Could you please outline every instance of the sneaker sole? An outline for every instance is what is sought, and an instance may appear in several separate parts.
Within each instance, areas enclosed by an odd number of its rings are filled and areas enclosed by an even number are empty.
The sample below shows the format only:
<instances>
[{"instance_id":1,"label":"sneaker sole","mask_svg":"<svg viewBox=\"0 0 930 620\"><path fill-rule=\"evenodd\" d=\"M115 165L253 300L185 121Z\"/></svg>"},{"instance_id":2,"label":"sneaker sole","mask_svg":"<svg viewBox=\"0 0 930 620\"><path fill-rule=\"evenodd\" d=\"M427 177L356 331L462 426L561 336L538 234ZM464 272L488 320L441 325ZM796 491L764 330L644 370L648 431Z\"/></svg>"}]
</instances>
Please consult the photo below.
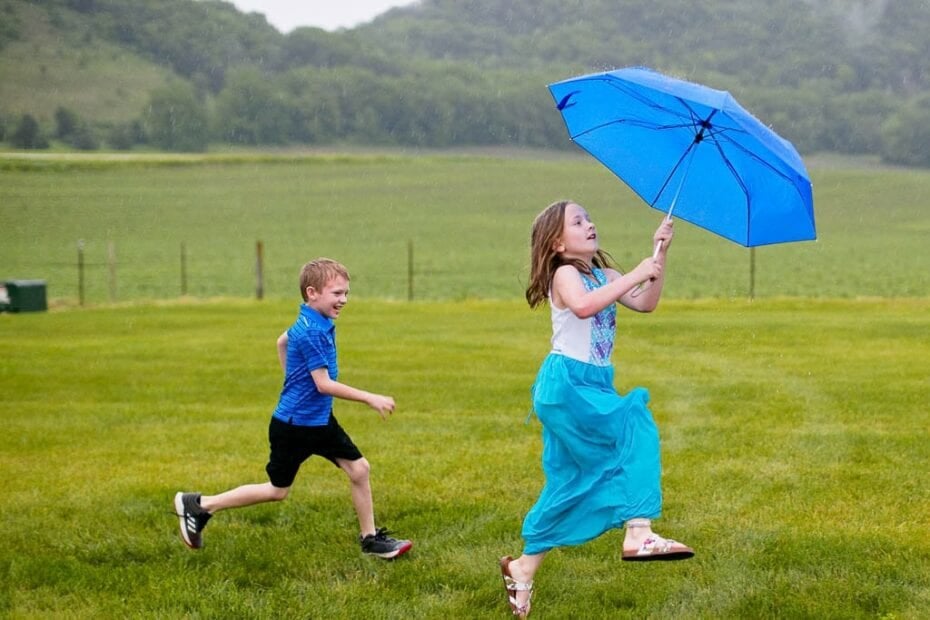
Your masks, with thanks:
<instances>
[{"instance_id":1,"label":"sneaker sole","mask_svg":"<svg viewBox=\"0 0 930 620\"><path fill-rule=\"evenodd\" d=\"M370 553L367 555L373 555L383 559L393 559L398 557L406 553L412 548L413 544L411 541L406 541L408 542L397 549L387 553Z\"/></svg>"},{"instance_id":2,"label":"sneaker sole","mask_svg":"<svg viewBox=\"0 0 930 620\"><path fill-rule=\"evenodd\" d=\"M197 549L197 548L188 537L185 524L183 500L183 492L178 492L175 496L174 500L175 514L179 517L180 534L183 542L191 549Z\"/></svg>"}]
</instances>

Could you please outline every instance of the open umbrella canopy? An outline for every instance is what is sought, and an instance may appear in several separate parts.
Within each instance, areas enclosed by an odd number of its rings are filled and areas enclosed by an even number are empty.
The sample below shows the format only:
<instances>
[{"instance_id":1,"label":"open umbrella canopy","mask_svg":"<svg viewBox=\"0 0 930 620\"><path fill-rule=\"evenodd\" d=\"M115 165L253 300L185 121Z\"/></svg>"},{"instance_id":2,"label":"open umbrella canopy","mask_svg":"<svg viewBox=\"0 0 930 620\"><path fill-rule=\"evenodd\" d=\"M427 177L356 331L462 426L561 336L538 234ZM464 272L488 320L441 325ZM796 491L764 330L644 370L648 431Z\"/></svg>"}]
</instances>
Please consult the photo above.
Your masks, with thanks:
<instances>
[{"instance_id":1,"label":"open umbrella canopy","mask_svg":"<svg viewBox=\"0 0 930 620\"><path fill-rule=\"evenodd\" d=\"M635 67L577 77L548 85L572 140L611 170L649 205L748 247L816 238L811 183L802 160L793 146L744 110L729 93L663 75L650 69Z\"/></svg>"}]
</instances>

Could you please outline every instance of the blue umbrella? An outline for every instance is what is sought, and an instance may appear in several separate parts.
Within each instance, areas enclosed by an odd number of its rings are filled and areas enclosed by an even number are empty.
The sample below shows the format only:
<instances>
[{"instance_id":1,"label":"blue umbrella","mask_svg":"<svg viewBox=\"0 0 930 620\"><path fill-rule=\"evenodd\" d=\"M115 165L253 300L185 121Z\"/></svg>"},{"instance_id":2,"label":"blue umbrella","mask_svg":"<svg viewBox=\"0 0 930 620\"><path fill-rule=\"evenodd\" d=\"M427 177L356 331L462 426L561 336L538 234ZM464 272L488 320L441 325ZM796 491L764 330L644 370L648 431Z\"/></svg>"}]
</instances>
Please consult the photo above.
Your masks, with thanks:
<instances>
[{"instance_id":1,"label":"blue umbrella","mask_svg":"<svg viewBox=\"0 0 930 620\"><path fill-rule=\"evenodd\" d=\"M612 171L651 206L747 247L816 238L811 181L796 149L741 107L729 93L667 76L649 69L638 67L576 77L548 85L572 140Z\"/></svg>"}]
</instances>

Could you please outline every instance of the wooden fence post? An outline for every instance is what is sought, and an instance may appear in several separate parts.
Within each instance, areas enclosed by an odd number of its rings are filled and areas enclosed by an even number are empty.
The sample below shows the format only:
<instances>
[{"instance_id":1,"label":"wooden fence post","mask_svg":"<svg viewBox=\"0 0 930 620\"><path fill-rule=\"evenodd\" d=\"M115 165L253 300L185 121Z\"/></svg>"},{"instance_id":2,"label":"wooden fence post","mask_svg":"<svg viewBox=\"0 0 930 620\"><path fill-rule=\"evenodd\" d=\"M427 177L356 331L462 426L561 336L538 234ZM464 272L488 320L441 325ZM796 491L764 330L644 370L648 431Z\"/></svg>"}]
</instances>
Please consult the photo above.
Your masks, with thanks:
<instances>
[{"instance_id":1,"label":"wooden fence post","mask_svg":"<svg viewBox=\"0 0 930 620\"><path fill-rule=\"evenodd\" d=\"M110 303L115 303L117 296L117 271L115 242L109 240L108 245L108 260L109 282L109 299Z\"/></svg>"},{"instance_id":2,"label":"wooden fence post","mask_svg":"<svg viewBox=\"0 0 930 620\"><path fill-rule=\"evenodd\" d=\"M78 262L77 266L78 270L78 287L79 305L84 306L85 299L84 276L84 240L82 239L77 242Z\"/></svg>"},{"instance_id":3,"label":"wooden fence post","mask_svg":"<svg viewBox=\"0 0 930 620\"><path fill-rule=\"evenodd\" d=\"M187 296L187 262L186 243L181 240L180 247L180 266L181 288L181 296Z\"/></svg>"},{"instance_id":4,"label":"wooden fence post","mask_svg":"<svg viewBox=\"0 0 930 620\"><path fill-rule=\"evenodd\" d=\"M258 300L262 300L264 291L263 276L263 245L262 241L256 241L256 296Z\"/></svg>"},{"instance_id":5,"label":"wooden fence post","mask_svg":"<svg viewBox=\"0 0 930 620\"><path fill-rule=\"evenodd\" d=\"M407 249L407 271L408 289L407 293L408 301L413 301L414 297L414 267L413 244L413 240L408 240Z\"/></svg>"}]
</instances>

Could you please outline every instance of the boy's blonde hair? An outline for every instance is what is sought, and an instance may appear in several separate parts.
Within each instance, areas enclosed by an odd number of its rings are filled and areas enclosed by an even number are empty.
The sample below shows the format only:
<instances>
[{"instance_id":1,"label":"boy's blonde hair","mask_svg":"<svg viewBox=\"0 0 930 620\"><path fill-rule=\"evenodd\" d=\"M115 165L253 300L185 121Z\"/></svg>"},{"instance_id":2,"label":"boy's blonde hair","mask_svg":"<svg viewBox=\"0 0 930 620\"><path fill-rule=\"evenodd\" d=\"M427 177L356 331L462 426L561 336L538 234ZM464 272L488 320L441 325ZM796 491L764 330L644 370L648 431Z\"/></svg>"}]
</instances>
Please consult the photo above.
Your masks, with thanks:
<instances>
[{"instance_id":1,"label":"boy's blonde hair","mask_svg":"<svg viewBox=\"0 0 930 620\"><path fill-rule=\"evenodd\" d=\"M307 295L306 291L308 287L313 287L316 291L321 291L329 281L339 276L349 280L349 274L346 268L340 263L334 260L320 257L307 263L302 267L300 274L300 289L301 295L304 301L308 301Z\"/></svg>"}]
</instances>

